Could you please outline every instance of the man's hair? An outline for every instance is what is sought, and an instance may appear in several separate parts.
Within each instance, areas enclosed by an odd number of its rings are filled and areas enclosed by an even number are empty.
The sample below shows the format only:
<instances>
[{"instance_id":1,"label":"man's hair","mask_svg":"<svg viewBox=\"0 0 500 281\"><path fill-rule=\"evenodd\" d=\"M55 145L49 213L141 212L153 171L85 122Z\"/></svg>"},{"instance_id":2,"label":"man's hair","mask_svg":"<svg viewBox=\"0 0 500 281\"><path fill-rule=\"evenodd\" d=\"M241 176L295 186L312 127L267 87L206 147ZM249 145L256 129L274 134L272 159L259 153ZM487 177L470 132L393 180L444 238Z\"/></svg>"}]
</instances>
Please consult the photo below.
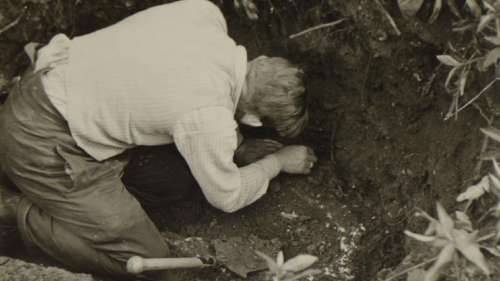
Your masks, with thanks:
<instances>
[{"instance_id":1,"label":"man's hair","mask_svg":"<svg viewBox=\"0 0 500 281\"><path fill-rule=\"evenodd\" d=\"M259 115L265 125L269 125L275 128L281 136L294 137L303 131L308 121L308 112L306 104L304 81L303 80L304 74L302 70L285 59L278 57L271 57L261 56L249 62L246 79L248 91L248 97L245 102L245 107Z\"/></svg>"}]
</instances>

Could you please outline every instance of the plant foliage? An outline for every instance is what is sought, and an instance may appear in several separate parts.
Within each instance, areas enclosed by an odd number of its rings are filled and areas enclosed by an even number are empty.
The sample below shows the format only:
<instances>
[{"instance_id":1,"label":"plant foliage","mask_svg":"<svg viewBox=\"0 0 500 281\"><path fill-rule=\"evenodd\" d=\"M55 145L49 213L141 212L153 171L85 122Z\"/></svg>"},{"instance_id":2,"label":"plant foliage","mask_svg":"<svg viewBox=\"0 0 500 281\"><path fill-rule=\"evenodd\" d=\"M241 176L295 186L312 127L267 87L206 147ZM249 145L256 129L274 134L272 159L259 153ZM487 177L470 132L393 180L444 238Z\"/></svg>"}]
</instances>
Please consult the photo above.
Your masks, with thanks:
<instances>
[{"instance_id":1,"label":"plant foliage","mask_svg":"<svg viewBox=\"0 0 500 281\"><path fill-rule=\"evenodd\" d=\"M261 252L257 251L256 254L266 261L272 281L291 281L298 280L305 277L315 275L321 273L321 271L316 269L307 269L311 266L319 259L315 256L304 254L298 255L290 259L285 262L283 253L281 250L278 254L276 260Z\"/></svg>"}]
</instances>

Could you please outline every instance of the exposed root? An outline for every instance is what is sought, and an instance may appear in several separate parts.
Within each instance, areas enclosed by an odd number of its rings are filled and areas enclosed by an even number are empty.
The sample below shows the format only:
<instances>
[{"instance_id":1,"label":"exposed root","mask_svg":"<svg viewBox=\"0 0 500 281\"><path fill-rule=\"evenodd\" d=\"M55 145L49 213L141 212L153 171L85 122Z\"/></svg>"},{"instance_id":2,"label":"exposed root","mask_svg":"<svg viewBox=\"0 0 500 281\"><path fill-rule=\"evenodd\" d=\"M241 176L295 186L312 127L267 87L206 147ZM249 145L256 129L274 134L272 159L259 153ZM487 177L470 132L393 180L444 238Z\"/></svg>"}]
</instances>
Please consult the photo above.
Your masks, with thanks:
<instances>
[{"instance_id":1,"label":"exposed root","mask_svg":"<svg viewBox=\"0 0 500 281\"><path fill-rule=\"evenodd\" d=\"M332 27L337 25L345 21L345 19L341 19L333 22L321 24L304 30L300 32L293 34L289 36L289 39L293 39L304 35L313 31L329 27Z\"/></svg>"},{"instance_id":2,"label":"exposed root","mask_svg":"<svg viewBox=\"0 0 500 281\"><path fill-rule=\"evenodd\" d=\"M0 35L9 30L18 24L24 15L26 11L26 8L24 8L20 15L13 21L0 29Z\"/></svg>"},{"instance_id":3,"label":"exposed root","mask_svg":"<svg viewBox=\"0 0 500 281\"><path fill-rule=\"evenodd\" d=\"M444 119L445 121L449 119L451 116L455 116L461 111L465 109L473 103L493 86L496 82L500 80L500 78L496 78L493 80L486 86L475 96L471 99L465 104L459 108L456 108L455 111L448 114L447 115Z\"/></svg>"}]
</instances>

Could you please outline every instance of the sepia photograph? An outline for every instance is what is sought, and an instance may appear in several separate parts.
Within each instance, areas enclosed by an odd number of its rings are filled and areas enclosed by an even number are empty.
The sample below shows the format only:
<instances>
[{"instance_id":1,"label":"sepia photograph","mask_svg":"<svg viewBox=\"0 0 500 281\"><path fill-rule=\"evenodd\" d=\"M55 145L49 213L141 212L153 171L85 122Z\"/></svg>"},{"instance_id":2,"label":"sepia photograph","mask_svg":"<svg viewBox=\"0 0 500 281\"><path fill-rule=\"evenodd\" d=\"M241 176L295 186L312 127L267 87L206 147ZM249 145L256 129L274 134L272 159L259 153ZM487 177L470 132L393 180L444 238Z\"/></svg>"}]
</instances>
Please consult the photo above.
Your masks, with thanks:
<instances>
[{"instance_id":1,"label":"sepia photograph","mask_svg":"<svg viewBox=\"0 0 500 281\"><path fill-rule=\"evenodd\" d=\"M0 0L0 281L432 281L499 281L500 275L500 117L500 13L500 0Z\"/></svg>"}]
</instances>

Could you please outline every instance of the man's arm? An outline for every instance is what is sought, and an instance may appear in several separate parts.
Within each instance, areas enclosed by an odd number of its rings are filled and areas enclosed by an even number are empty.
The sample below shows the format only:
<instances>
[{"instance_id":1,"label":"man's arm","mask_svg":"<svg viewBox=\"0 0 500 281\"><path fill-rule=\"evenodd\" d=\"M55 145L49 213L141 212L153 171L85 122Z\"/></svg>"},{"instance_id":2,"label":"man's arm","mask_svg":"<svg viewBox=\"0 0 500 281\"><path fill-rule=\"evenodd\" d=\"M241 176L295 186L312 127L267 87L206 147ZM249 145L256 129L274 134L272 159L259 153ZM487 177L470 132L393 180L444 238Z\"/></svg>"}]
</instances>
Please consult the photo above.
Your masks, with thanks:
<instances>
[{"instance_id":1,"label":"man's arm","mask_svg":"<svg viewBox=\"0 0 500 281\"><path fill-rule=\"evenodd\" d=\"M176 125L174 131L174 138L176 145L188 164L195 178L198 182L207 200L215 207L227 212L234 212L252 203L266 193L269 181L281 171L281 164L277 157L270 155L249 165L239 168L234 164L233 157L237 146L236 123L233 119L232 112L223 107L211 107L197 110L183 117Z\"/></svg>"}]
</instances>

